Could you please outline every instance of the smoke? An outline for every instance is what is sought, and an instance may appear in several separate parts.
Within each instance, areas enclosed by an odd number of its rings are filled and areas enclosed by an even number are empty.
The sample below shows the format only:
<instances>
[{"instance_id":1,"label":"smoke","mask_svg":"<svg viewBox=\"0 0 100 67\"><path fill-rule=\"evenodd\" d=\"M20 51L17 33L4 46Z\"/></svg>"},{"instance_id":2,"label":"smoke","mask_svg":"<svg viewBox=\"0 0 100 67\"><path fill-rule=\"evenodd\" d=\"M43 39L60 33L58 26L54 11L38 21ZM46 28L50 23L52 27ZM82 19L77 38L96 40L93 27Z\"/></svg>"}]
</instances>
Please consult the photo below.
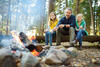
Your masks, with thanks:
<instances>
[{"instance_id":1,"label":"smoke","mask_svg":"<svg viewBox=\"0 0 100 67\"><path fill-rule=\"evenodd\" d=\"M9 36L0 36L0 40L1 38L0 43L0 47L6 47L16 49L23 49L23 46L19 44L16 40L15 41L11 35Z\"/></svg>"},{"instance_id":2,"label":"smoke","mask_svg":"<svg viewBox=\"0 0 100 67\"><path fill-rule=\"evenodd\" d=\"M31 27L29 26L38 27L42 24L40 23L43 22L42 19L47 19L43 17L47 16L46 15L45 12L46 0L23 0L25 1L21 0L18 1L14 0L17 2L12 2L11 5L10 10L11 8L11 16L10 14L11 17L10 30L16 30L20 32L25 32ZM15 3L17 4L14 4Z\"/></svg>"}]
</instances>

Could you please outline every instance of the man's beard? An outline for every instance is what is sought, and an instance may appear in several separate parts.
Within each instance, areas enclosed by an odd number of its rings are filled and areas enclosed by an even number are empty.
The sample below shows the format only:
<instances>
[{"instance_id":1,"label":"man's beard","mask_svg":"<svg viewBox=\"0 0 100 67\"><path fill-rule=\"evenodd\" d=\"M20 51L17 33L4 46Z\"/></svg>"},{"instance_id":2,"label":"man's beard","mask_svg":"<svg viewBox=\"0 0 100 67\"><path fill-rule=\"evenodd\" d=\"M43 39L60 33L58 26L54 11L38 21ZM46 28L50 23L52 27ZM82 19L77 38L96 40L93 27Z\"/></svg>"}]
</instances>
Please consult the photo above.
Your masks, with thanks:
<instances>
[{"instance_id":1,"label":"man's beard","mask_svg":"<svg viewBox=\"0 0 100 67\"><path fill-rule=\"evenodd\" d=\"M68 15L66 15L67 20L69 18L71 17Z\"/></svg>"}]
</instances>

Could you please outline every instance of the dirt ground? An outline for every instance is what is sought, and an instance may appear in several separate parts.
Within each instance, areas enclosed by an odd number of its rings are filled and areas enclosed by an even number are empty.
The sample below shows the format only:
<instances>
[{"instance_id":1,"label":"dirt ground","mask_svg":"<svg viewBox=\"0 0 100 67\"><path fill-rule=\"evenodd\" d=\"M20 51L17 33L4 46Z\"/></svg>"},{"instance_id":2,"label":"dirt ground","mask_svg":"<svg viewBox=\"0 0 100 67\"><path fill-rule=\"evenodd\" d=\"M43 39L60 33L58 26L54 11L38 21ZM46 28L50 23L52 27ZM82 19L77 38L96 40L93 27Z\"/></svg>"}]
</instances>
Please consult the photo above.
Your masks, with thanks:
<instances>
[{"instance_id":1,"label":"dirt ground","mask_svg":"<svg viewBox=\"0 0 100 67\"><path fill-rule=\"evenodd\" d=\"M78 56L76 58L72 58L70 63L71 64L67 66L63 65L48 65L41 63L42 67L100 67L100 49L98 48L83 48L82 50L78 50L77 54L78 52Z\"/></svg>"}]
</instances>

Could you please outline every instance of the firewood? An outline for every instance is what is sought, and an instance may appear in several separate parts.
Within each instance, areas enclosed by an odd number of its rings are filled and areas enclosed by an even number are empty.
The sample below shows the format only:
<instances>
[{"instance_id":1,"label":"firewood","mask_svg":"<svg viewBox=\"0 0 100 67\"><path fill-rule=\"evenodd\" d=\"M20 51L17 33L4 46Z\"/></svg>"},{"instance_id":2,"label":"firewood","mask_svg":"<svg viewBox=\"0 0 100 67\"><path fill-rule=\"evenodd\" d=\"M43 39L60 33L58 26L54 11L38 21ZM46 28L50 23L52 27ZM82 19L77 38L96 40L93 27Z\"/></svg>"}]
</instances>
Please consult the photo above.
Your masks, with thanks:
<instances>
[{"instance_id":1,"label":"firewood","mask_svg":"<svg viewBox=\"0 0 100 67\"><path fill-rule=\"evenodd\" d=\"M29 51L31 51L35 49L36 51L41 52L43 48L41 47L43 46L38 45L34 45L28 38L25 33L21 32L20 31L19 37L20 39L23 43L25 47L29 49Z\"/></svg>"}]
</instances>

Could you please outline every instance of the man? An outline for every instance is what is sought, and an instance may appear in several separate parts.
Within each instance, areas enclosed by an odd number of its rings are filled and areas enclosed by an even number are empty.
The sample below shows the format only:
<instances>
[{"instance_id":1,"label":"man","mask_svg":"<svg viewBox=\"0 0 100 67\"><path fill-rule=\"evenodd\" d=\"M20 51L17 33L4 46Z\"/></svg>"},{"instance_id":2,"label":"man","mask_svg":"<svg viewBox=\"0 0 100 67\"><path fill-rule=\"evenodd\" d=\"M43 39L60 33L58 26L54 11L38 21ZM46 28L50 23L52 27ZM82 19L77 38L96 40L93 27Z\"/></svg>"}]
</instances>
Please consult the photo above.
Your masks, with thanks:
<instances>
[{"instance_id":1,"label":"man","mask_svg":"<svg viewBox=\"0 0 100 67\"><path fill-rule=\"evenodd\" d=\"M71 8L66 8L65 11L65 16L63 18L62 17L58 23L57 27L56 36L56 41L57 45L61 45L61 37L62 33L64 35L70 35L70 45L73 46L74 46L73 41L74 41L75 33L74 29L76 24L75 25L76 20L74 15L72 15L72 11Z\"/></svg>"}]
</instances>

